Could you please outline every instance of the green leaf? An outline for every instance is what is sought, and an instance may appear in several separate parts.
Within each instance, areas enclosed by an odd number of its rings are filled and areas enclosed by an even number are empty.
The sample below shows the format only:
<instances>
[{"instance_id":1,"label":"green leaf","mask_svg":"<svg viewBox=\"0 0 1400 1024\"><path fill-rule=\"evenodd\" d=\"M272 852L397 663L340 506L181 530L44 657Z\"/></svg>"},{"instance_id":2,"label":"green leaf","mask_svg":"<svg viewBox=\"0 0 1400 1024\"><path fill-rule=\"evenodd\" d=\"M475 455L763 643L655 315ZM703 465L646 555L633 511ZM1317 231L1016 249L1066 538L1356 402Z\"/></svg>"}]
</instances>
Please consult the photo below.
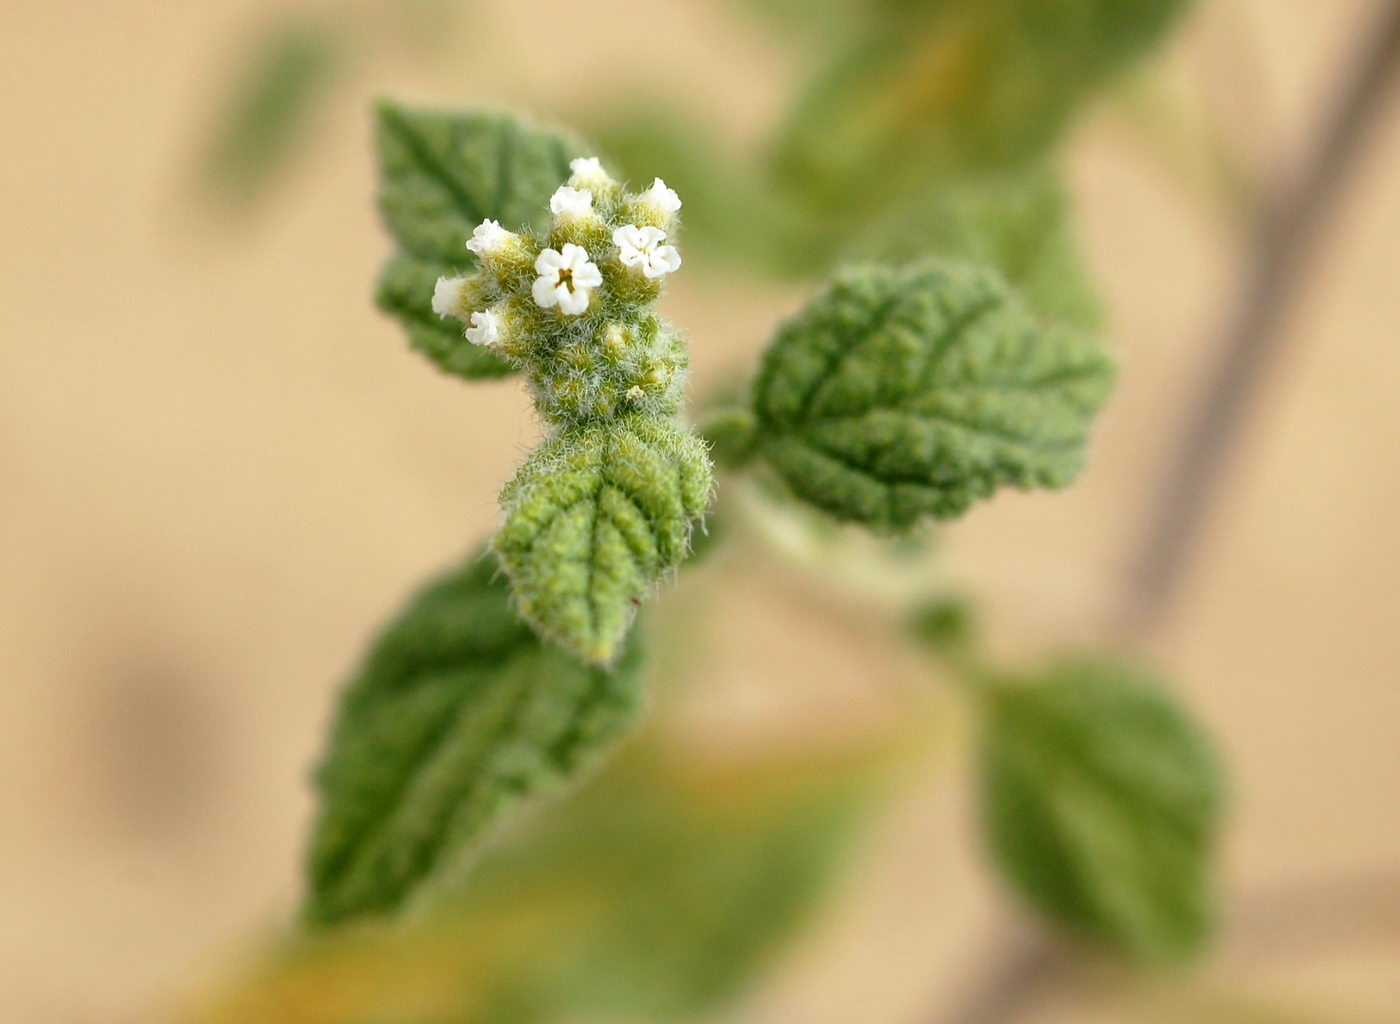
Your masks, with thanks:
<instances>
[{"instance_id":1,"label":"green leaf","mask_svg":"<svg viewBox=\"0 0 1400 1024\"><path fill-rule=\"evenodd\" d=\"M900 726L834 749L710 755L690 744L664 747L656 735L628 747L547 813L529 817L486 852L464 889L421 917L392 929L346 929L298 938L235 991L209 1003L200 1024L295 1024L311 1012L320 1024L394 1020L406 1024L527 1024L568 1019L683 1021L717 1011L751 986L819 909L841 877L854 843L920 740Z\"/></svg>"},{"instance_id":2,"label":"green leaf","mask_svg":"<svg viewBox=\"0 0 1400 1024\"><path fill-rule=\"evenodd\" d=\"M585 147L562 132L531 127L508 115L478 111L459 112L418 109L384 101L377 106L376 138L381 177L380 208L400 251L386 269L377 294L380 307L400 320L410 332L411 343L446 371L468 378L495 377L511 372L503 360L491 353L480 354L461 336L460 325L439 319L430 308L436 277L469 272L475 262L464 246L479 222L490 217L513 229L535 222L547 212L549 195L569 176L569 160L584 154Z\"/></svg>"},{"instance_id":3,"label":"green leaf","mask_svg":"<svg viewBox=\"0 0 1400 1024\"><path fill-rule=\"evenodd\" d=\"M634 720L640 687L639 658L634 646L611 671L582 665L562 650L542 643L510 610L507 590L490 559L478 556L426 587L380 637L344 693L327 751L315 777L321 805L311 840L305 918L322 926L357 916L395 912L424 888L459 873L495 822L520 800L555 788L590 764Z\"/></svg>"},{"instance_id":4,"label":"green leaf","mask_svg":"<svg viewBox=\"0 0 1400 1024\"><path fill-rule=\"evenodd\" d=\"M1055 175L1044 167L1009 174L979 175L974 179L926 189L867 225L848 250L853 258L898 263L929 257L989 266L1000 272L1037 315L1086 331L1097 331L1102 324L1099 304L1087 276L1072 227L1070 202Z\"/></svg>"},{"instance_id":5,"label":"green leaf","mask_svg":"<svg viewBox=\"0 0 1400 1024\"><path fill-rule=\"evenodd\" d=\"M807 87L776 150L777 167L783 181L821 206L846 206L856 218L889 197L927 186L931 177L1009 167L1040 156L1062 136L1073 115L1106 81L1161 40L1189 0L936 0L932 2L884 4L861 31L851 31L845 53Z\"/></svg>"},{"instance_id":6,"label":"green leaf","mask_svg":"<svg viewBox=\"0 0 1400 1024\"><path fill-rule=\"evenodd\" d=\"M587 661L606 664L616 656L638 604L663 572L680 564L686 553L693 521L704 512L710 485L710 466L702 440L668 421L636 415L598 424L578 425L562 430L533 453L500 495L506 519L492 543L511 580L520 612L543 634Z\"/></svg>"},{"instance_id":7,"label":"green leaf","mask_svg":"<svg viewBox=\"0 0 1400 1024\"><path fill-rule=\"evenodd\" d=\"M439 317L424 300L424 296L431 298L437 278L457 273L447 264L426 262L410 256L398 255L386 263L377 288L376 301L381 309L394 315L407 329L411 347L423 354L446 372L468 379L484 379L508 376L515 371L505 359L488 348L468 343L464 340L462 323L456 319Z\"/></svg>"},{"instance_id":8,"label":"green leaf","mask_svg":"<svg viewBox=\"0 0 1400 1024\"><path fill-rule=\"evenodd\" d=\"M1062 487L1080 471L1089 424L1112 382L1112 362L1095 342L1061 327L1041 327L997 276L979 269L926 262L905 268L859 267L845 272L780 329L766 353L754 393L760 453L797 495L840 520L859 522L879 531L902 531L924 515L952 519L1002 485Z\"/></svg>"},{"instance_id":9,"label":"green leaf","mask_svg":"<svg viewBox=\"0 0 1400 1024\"><path fill-rule=\"evenodd\" d=\"M226 105L214 127L203 158L201 176L206 187L234 205L242 206L259 197L304 148L315 122L345 68L346 44L341 27L333 21L299 13L285 16L266 26L253 42L232 86Z\"/></svg>"},{"instance_id":10,"label":"green leaf","mask_svg":"<svg viewBox=\"0 0 1400 1024\"><path fill-rule=\"evenodd\" d=\"M1152 961L1179 960L1199 951L1212 925L1211 861L1221 809L1219 770L1207 740L1170 698L1152 683L1119 667L1082 661L1057 666L1037 681L993 690L981 753L983 817L991 852L1013 887L1036 909L1054 921L1134 958Z\"/></svg>"}]
</instances>

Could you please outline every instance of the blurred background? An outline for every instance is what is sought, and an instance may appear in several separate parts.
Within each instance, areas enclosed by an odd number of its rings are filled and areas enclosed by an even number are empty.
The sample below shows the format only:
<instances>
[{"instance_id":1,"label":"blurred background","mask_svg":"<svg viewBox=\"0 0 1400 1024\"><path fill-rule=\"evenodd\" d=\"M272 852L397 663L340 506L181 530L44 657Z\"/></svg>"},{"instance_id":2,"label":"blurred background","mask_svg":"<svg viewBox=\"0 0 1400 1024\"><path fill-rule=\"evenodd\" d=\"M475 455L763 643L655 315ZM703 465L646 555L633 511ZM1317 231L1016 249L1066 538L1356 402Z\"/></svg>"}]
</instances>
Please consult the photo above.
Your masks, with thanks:
<instances>
[{"instance_id":1,"label":"blurred background","mask_svg":"<svg viewBox=\"0 0 1400 1024\"><path fill-rule=\"evenodd\" d=\"M517 383L461 385L407 352L400 329L373 309L370 292L389 244L377 221L368 101L379 94L443 104L500 103L578 126L638 169L695 189L694 243L664 305L691 340L696 393L727 384L811 287L799 268L755 274L741 258L750 203L666 140L680 135L719 167L761 149L841 38L849 5L720 0L519 4L489 0L205 0L183 4L3 0L0 324L0 1020L22 1024L108 1024L188 1019L214 1005L292 912L311 797L305 783L340 681L369 633L417 581L466 552L494 526L496 492L538 433ZM1384 98L1285 314L1280 339L1173 598L1137 640L1219 738L1232 772L1222 936L1213 957L1193 975L1146 979L1078 961L1017 973L1024 927L986 873L969 819L966 725L928 666L896 650L872 623L881 597L925 570L820 568L800 535L766 562L736 550L666 592L660 616L676 636L661 660L687 679L683 697L658 702L668 740L706 764L819 748L894 714L917 691L942 708L937 741L868 827L835 890L755 982L705 1019L753 1024L1103 1020L1400 1021L1400 430L1394 376L1400 369L1400 96ZM1124 604L1124 568L1141 543L1165 472L1259 255L1250 224L1310 154L1381 5L1370 0L1198 0L1154 52L1076 107L1056 156L1122 374L1081 483L1063 494L1002 495L941 535L935 569L979 596L989 632L1008 657L1101 638ZM232 1011L218 1020L333 1021L304 993L296 1009Z\"/></svg>"}]
</instances>

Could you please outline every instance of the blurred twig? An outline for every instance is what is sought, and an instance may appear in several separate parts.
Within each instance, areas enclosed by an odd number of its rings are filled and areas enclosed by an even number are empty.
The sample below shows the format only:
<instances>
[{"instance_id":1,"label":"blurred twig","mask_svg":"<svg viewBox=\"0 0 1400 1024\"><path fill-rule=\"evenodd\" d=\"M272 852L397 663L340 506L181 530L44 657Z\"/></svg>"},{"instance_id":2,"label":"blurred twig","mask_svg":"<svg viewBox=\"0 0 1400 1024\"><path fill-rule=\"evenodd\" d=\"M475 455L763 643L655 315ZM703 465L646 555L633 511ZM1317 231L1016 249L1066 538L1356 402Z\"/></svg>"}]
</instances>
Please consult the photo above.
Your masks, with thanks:
<instances>
[{"instance_id":1,"label":"blurred twig","mask_svg":"<svg viewBox=\"0 0 1400 1024\"><path fill-rule=\"evenodd\" d=\"M1336 104L1304 160L1294 186L1283 193L1264 213L1254 239L1254 254L1225 327L1217 361L1194 413L1186 422L1177 455L1162 478L1147 530L1129 569L1119 625L1123 633L1133 637L1153 627L1167 613L1181 582L1206 512L1219 487L1226 458L1265 377L1283 346L1285 318L1320 254L1324 231L1400 71L1400 2L1384 0L1373 24L1364 28L1358 53L1344 58L1344 82Z\"/></svg>"},{"instance_id":2,"label":"blurred twig","mask_svg":"<svg viewBox=\"0 0 1400 1024\"><path fill-rule=\"evenodd\" d=\"M1186 421L1178 455L1165 473L1141 545L1131 565L1121 603L1119 629L1126 638L1140 637L1158 624L1171 608L1206 511L1219 488L1226 457L1266 374L1282 348L1284 318L1320 254L1325 229L1391 91L1400 77L1400 0L1380 0L1372 23L1363 28L1356 52L1345 57L1335 104L1304 160L1292 186L1267 208L1255 233L1253 259L1242 280L1221 340L1217 363L1193 415ZM963 1002L950 1012L937 1012L928 1019L945 1024L1002 1024L1016 1017L1051 977L1062 953L1048 937L1030 938L1009 925L990 945L989 963L972 979ZM1334 891L1354 888L1353 879L1342 877L1328 882ZM1298 903L1291 893L1275 893L1269 902Z\"/></svg>"}]
</instances>

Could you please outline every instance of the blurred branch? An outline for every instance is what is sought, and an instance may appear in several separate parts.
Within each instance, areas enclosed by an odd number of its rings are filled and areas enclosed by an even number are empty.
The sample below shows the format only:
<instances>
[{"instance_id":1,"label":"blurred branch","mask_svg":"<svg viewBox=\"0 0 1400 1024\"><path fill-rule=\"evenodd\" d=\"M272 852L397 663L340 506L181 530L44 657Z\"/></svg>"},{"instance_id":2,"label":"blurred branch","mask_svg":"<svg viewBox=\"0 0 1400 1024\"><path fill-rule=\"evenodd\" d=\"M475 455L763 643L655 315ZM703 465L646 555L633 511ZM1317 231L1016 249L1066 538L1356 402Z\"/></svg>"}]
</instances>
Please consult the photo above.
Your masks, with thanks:
<instances>
[{"instance_id":1,"label":"blurred branch","mask_svg":"<svg viewBox=\"0 0 1400 1024\"><path fill-rule=\"evenodd\" d=\"M1363 29L1359 52L1344 59L1346 80L1330 118L1323 125L1293 185L1266 211L1255 237L1253 261L1241 285L1219 347L1218 360L1194 414L1187 421L1177 455L1163 476L1145 537L1130 566L1119 624L1124 635L1138 635L1154 626L1167 613L1182 580L1204 518L1219 488L1226 460L1263 381L1283 347L1285 318L1320 255L1326 227L1400 72L1400 2L1384 0L1373 24Z\"/></svg>"},{"instance_id":2,"label":"blurred branch","mask_svg":"<svg viewBox=\"0 0 1400 1024\"><path fill-rule=\"evenodd\" d=\"M1129 571L1118 624L1123 636L1140 636L1158 624L1171 608L1206 512L1219 488L1226 459L1262 382L1282 348L1285 317L1318 258L1325 230L1400 73L1400 0L1381 0L1372 23L1362 30L1356 52L1345 57L1337 101L1304 160L1294 185L1267 208L1255 235L1253 261L1244 275L1221 341L1218 360L1197 408L1185 425L1178 455L1163 477L1148 529ZM964 1001L949 1013L936 1012L927 1019L945 1024L1003 1024L1014 1019L1054 975L1063 953L1050 937L1029 937L1012 925L994 935L985 967L973 978ZM1306 901L1284 891L1251 902L1253 916L1263 916L1260 907L1276 904L1277 920L1298 924L1297 904L1326 905L1328 898L1310 889ZM1342 877L1328 881L1329 891L1351 891L1355 880Z\"/></svg>"}]
</instances>

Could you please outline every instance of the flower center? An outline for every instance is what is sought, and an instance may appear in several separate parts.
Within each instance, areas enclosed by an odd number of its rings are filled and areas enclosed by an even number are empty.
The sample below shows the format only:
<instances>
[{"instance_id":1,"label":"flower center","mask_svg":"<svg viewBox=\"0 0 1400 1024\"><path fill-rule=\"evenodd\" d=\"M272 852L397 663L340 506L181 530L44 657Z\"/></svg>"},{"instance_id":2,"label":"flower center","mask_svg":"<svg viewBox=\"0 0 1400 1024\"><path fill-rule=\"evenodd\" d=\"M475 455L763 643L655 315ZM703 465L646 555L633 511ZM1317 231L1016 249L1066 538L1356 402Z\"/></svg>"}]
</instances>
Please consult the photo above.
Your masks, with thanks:
<instances>
[{"instance_id":1,"label":"flower center","mask_svg":"<svg viewBox=\"0 0 1400 1024\"><path fill-rule=\"evenodd\" d=\"M559 268L556 287L565 287L572 294L574 290L573 277L573 270L570 268Z\"/></svg>"}]
</instances>

